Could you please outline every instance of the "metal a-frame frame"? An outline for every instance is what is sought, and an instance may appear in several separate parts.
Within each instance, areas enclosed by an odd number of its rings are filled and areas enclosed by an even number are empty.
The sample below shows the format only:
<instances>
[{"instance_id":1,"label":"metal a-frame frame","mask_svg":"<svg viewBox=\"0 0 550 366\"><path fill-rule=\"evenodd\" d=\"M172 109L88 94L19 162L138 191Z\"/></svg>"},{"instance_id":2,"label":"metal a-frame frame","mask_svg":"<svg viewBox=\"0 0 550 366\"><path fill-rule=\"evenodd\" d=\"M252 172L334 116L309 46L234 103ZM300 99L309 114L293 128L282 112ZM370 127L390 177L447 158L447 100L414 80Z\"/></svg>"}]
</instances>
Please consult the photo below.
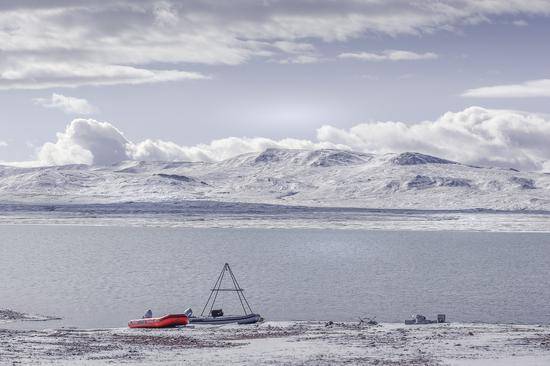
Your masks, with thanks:
<instances>
[{"instance_id":1,"label":"metal a-frame frame","mask_svg":"<svg viewBox=\"0 0 550 366\"><path fill-rule=\"evenodd\" d=\"M241 288L228 263L225 263L223 268L216 281L212 289L209 297L201 313L201 317L204 316L205 311L210 303L210 311L206 314L210 315L213 309L219 292L236 292L245 315L254 314L250 306L243 293L244 289ZM228 273L230 277L233 284L234 288L221 288L222 283L224 276Z\"/></svg>"}]
</instances>

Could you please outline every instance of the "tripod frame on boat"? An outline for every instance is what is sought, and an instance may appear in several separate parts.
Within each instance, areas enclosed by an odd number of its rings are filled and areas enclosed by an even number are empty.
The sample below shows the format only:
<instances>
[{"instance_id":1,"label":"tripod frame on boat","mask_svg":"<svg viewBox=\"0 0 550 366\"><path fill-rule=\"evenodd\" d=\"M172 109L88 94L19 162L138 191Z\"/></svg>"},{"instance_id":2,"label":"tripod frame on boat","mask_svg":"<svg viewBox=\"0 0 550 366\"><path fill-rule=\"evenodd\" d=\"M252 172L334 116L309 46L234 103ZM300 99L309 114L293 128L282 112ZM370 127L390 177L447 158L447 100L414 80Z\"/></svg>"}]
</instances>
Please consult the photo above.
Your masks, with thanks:
<instances>
[{"instance_id":1,"label":"tripod frame on boat","mask_svg":"<svg viewBox=\"0 0 550 366\"><path fill-rule=\"evenodd\" d=\"M201 313L201 318L204 314L210 303L210 309L206 316L218 316L213 314L214 306L219 292L236 292L238 297L245 316L252 314L254 314L249 304L244 295L244 291L240 286L230 267L228 263L225 263L223 268L214 285L212 289L209 297ZM224 277L227 272L233 284L234 288L221 288L222 282ZM223 317L223 313L222 313L218 315Z\"/></svg>"}]
</instances>

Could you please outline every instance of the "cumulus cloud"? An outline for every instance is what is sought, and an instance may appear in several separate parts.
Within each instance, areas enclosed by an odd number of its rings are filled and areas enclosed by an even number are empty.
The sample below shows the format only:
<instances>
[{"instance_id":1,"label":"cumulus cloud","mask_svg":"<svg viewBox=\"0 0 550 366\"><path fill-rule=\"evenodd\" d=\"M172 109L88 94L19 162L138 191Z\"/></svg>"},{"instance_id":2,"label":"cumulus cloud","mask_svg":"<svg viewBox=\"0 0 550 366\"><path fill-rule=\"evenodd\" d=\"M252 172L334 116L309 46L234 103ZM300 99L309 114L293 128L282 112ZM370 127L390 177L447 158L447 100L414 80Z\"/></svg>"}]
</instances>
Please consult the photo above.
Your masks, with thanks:
<instances>
[{"instance_id":1,"label":"cumulus cloud","mask_svg":"<svg viewBox=\"0 0 550 366\"><path fill-rule=\"evenodd\" d=\"M65 96L61 94L53 93L50 98L34 98L33 101L34 103L43 107L48 108L58 109L62 111L67 114L76 114L83 115L92 114L98 110L85 99L78 98L74 97Z\"/></svg>"},{"instance_id":2,"label":"cumulus cloud","mask_svg":"<svg viewBox=\"0 0 550 366\"><path fill-rule=\"evenodd\" d=\"M254 58L295 60L299 63L312 62L313 43L328 42L341 42L362 37L366 34L406 35L419 35L441 31L452 31L468 25L492 21L492 16L546 16L550 14L550 3L546 0L494 0L490 1L468 0L451 1L429 0L422 1L380 0L361 1L353 0L291 0L269 1L245 0L226 1L126 0L109 1L89 0L52 0L48 1L0 1L0 89L31 89L88 85L102 85L147 83L201 78L201 74L189 72L188 68L197 64L214 65L239 65ZM368 59L413 59L434 58L433 54L382 54L363 55ZM152 68L156 64L171 66L159 71Z\"/></svg>"},{"instance_id":3,"label":"cumulus cloud","mask_svg":"<svg viewBox=\"0 0 550 366\"><path fill-rule=\"evenodd\" d=\"M464 97L489 98L518 98L541 97L550 97L550 79L541 79L537 80L533 80L518 84L510 84L490 86L470 89L466 90L462 95Z\"/></svg>"},{"instance_id":4,"label":"cumulus cloud","mask_svg":"<svg viewBox=\"0 0 550 366\"><path fill-rule=\"evenodd\" d=\"M535 114L506 110L492 110L479 107L471 107L459 112L448 112L435 121L425 121L417 123L390 122L376 122L359 124L348 130L341 129L330 126L324 126L318 130L318 140L345 145L355 150L376 152L380 153L410 151L417 151L472 165L511 167L527 170L541 170L550 159L550 120Z\"/></svg>"},{"instance_id":5,"label":"cumulus cloud","mask_svg":"<svg viewBox=\"0 0 550 366\"><path fill-rule=\"evenodd\" d=\"M366 52L354 53L343 53L338 56L339 58L350 59L354 59L366 61L408 61L423 60L438 59L438 54L430 52L422 53L418 53L410 51L400 50L386 50L380 53L370 53Z\"/></svg>"},{"instance_id":6,"label":"cumulus cloud","mask_svg":"<svg viewBox=\"0 0 550 366\"><path fill-rule=\"evenodd\" d=\"M130 143L118 129L111 124L106 122L101 122L91 119L75 119L69 124L64 132L57 134L57 140L54 144L50 142L43 145L39 152L38 157L39 161L48 164L56 165L75 164L89 164L106 165L111 163L129 159L126 149L126 145Z\"/></svg>"},{"instance_id":7,"label":"cumulus cloud","mask_svg":"<svg viewBox=\"0 0 550 366\"><path fill-rule=\"evenodd\" d=\"M182 146L170 141L148 139L135 143L127 139L121 131L108 122L100 122L93 119L75 119L67 127L65 131L57 134L57 141L44 144L40 149L38 156L38 164L45 165L84 164L109 165L120 161L127 160L168 161L217 161L229 158L244 153L256 151L262 151L268 148L286 148L307 149L330 148L346 148L346 146L325 142L315 142L290 138L279 140L274 140L266 138L240 138L232 137L215 140L207 144L200 144L192 147Z\"/></svg>"},{"instance_id":8,"label":"cumulus cloud","mask_svg":"<svg viewBox=\"0 0 550 366\"><path fill-rule=\"evenodd\" d=\"M133 142L127 139L122 132L109 123L88 119L75 119L67 127L65 131L57 135L57 141L43 145L38 155L39 163L44 165L77 163L107 165L123 160L206 161L220 161L243 153L263 151L267 148L286 148L309 149L334 148L379 153L414 151L433 155L473 165L512 167L525 170L541 170L550 168L550 120L536 114L507 110L494 110L477 107L471 107L459 112L447 112L436 120L411 123L388 121L359 124L347 130L327 125L318 128L316 141L287 138L280 140L265 138L243 138L231 137L193 146L183 146L174 142L148 139L140 142Z\"/></svg>"}]
</instances>

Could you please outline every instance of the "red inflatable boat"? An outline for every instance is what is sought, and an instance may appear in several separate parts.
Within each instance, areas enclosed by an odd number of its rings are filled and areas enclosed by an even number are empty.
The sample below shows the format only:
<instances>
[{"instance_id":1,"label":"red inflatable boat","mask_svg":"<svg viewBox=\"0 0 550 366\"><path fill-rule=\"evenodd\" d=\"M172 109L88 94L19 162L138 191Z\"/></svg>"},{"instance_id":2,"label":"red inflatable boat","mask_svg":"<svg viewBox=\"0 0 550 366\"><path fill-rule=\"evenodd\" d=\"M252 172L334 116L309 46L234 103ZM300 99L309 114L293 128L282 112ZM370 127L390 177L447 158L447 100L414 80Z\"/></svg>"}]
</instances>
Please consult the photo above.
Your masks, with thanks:
<instances>
[{"instance_id":1,"label":"red inflatable boat","mask_svg":"<svg viewBox=\"0 0 550 366\"><path fill-rule=\"evenodd\" d=\"M127 323L130 328L161 328L172 327L182 325L186 325L189 323L189 319L187 315L183 314L169 314L162 317L156 318L147 318L131 320Z\"/></svg>"}]
</instances>

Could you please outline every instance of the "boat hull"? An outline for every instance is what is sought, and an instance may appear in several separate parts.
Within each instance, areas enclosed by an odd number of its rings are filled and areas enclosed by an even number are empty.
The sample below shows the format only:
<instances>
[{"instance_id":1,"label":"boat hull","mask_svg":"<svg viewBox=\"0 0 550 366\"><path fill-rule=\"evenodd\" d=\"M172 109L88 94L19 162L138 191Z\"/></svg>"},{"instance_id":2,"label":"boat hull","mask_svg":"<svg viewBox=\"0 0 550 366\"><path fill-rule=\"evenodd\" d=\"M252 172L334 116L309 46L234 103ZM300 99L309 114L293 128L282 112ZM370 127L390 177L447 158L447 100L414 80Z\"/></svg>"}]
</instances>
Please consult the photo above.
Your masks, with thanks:
<instances>
[{"instance_id":1,"label":"boat hull","mask_svg":"<svg viewBox=\"0 0 550 366\"><path fill-rule=\"evenodd\" d=\"M196 325L205 324L230 324L234 323L239 324L252 324L261 321L261 316L258 314L247 314L249 315L235 316L231 316L209 317L190 317L189 322Z\"/></svg>"},{"instance_id":2,"label":"boat hull","mask_svg":"<svg viewBox=\"0 0 550 366\"><path fill-rule=\"evenodd\" d=\"M187 315L183 314L169 314L162 317L156 318L149 318L130 320L128 323L128 327L133 328L165 328L186 325L189 323L189 319Z\"/></svg>"}]
</instances>

